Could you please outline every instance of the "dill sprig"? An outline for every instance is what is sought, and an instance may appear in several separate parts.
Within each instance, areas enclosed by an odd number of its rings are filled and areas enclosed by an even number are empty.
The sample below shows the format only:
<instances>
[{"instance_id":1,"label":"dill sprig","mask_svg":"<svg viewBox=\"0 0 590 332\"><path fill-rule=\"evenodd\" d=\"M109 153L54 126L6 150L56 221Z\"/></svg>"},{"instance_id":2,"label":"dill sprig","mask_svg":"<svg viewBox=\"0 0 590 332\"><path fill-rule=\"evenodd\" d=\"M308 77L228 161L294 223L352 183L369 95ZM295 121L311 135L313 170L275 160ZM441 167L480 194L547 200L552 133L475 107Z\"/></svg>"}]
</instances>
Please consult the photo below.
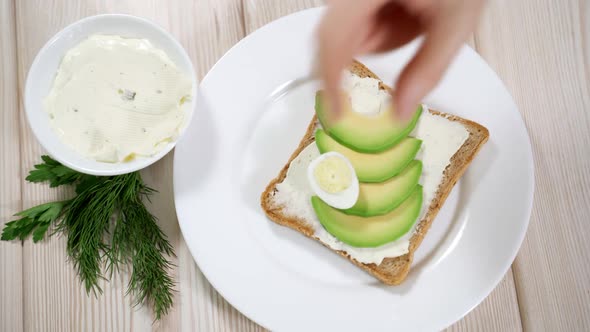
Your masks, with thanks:
<instances>
[{"instance_id":1,"label":"dill sprig","mask_svg":"<svg viewBox=\"0 0 590 332\"><path fill-rule=\"evenodd\" d=\"M1 236L1 240L25 239L32 234L34 243L43 239L49 228L54 227L54 233L64 234L67 238L66 251L88 293L102 293L98 280L105 279L102 269L106 265L106 271L111 276L122 265L131 265L132 270L127 292L133 297L136 305L147 303L153 308L156 319L160 319L172 307L174 282L168 271L172 265L166 256L174 256L174 250L166 236L156 223L156 219L147 209L143 201L156 191L144 184L138 172L123 175L107 177L98 177L79 173L64 166L47 156L42 156L43 163L35 166L26 179L31 182L49 182L51 188L63 185L75 185L76 196L69 200L46 203L23 211L16 214L20 219L6 223Z\"/></svg>"}]
</instances>

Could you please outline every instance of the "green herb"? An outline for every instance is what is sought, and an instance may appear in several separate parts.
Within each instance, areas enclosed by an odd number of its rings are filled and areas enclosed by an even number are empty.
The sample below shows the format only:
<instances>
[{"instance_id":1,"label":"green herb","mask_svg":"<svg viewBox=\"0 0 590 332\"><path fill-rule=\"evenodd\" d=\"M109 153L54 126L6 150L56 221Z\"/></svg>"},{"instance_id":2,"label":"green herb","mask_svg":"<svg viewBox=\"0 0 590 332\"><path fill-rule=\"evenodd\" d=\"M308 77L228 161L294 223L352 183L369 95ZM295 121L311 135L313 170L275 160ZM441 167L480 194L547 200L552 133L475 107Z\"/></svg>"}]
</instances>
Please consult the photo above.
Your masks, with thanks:
<instances>
[{"instance_id":1,"label":"green herb","mask_svg":"<svg viewBox=\"0 0 590 332\"><path fill-rule=\"evenodd\" d=\"M111 276L122 265L131 265L132 271L127 293L134 297L134 304L148 303L153 309L157 320L166 314L173 304L173 280L168 273L171 263L165 256L174 256L173 248L157 224L156 219L147 209L142 201L155 191L144 184L138 172L118 176L100 177L83 174L70 169L47 156L42 156L43 163L35 166L26 179L31 182L48 182L52 188L62 185L75 185L76 196L69 200L43 204L20 212L15 215L22 218L6 223L0 240L24 240L32 234L33 242L42 240L49 228L53 228L55 233L61 233L67 237L66 249L88 293L103 293L98 284L99 280L105 278L101 267L106 265L106 272Z\"/></svg>"}]
</instances>

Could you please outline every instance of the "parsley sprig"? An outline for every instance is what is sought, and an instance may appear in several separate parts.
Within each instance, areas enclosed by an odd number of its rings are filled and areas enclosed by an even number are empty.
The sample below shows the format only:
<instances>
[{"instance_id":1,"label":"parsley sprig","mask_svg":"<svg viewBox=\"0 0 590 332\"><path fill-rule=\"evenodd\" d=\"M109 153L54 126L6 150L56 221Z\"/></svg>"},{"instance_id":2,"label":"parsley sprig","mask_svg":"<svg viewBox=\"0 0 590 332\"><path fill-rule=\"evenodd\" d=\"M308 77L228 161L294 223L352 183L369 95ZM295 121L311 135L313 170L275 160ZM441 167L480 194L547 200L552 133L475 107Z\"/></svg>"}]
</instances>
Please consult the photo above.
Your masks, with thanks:
<instances>
[{"instance_id":1,"label":"parsley sprig","mask_svg":"<svg viewBox=\"0 0 590 332\"><path fill-rule=\"evenodd\" d=\"M99 280L118 272L121 266L131 266L132 270L127 292L133 296L135 305L147 303L153 308L156 319L160 319L172 307L174 281L168 272L172 263L166 258L174 255L174 250L166 236L156 223L156 219L147 209L143 202L155 191L143 183L139 172L116 176L100 177L79 173L59 163L48 156L42 156L43 163L36 165L25 180L32 182L49 182L50 187L57 187L63 185L74 185L76 194L72 199L47 203L30 208L16 214L19 219L6 223L1 236L1 240L24 240L32 235L34 243L42 240L49 229L53 229L52 234L64 234L67 239L66 250L87 292L102 293Z\"/></svg>"}]
</instances>

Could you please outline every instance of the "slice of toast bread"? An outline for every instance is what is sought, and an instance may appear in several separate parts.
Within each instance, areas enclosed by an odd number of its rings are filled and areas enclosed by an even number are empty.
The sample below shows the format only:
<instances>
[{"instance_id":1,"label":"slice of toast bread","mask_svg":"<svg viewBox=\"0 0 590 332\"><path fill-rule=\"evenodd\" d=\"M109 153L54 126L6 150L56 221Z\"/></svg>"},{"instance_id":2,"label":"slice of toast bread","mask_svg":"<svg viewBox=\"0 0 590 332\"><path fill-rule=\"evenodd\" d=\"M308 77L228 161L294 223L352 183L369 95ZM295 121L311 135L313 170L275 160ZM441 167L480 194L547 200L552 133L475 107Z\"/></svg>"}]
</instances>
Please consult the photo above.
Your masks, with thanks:
<instances>
[{"instance_id":1,"label":"slice of toast bread","mask_svg":"<svg viewBox=\"0 0 590 332\"><path fill-rule=\"evenodd\" d=\"M416 229L410 240L409 252L399 257L386 257L379 265L362 263L350 257L346 251L335 251L384 283L390 285L398 285L404 281L408 274L414 253L418 248L436 216L455 184L465 171L477 153L487 140L489 136L488 130L479 124L459 117L438 112L433 110L429 110L434 115L444 117L452 121L457 122L464 126L469 133L468 138L452 157L449 164L444 171L443 178L433 199L422 220L417 221ZM319 241L314 235L314 230L309 222L300 217L288 215L284 212L285 207L277 203L274 197L278 190L277 185L285 179L291 161L297 157L304 148L315 141L314 134L316 129L319 125L316 116L314 116L301 142L277 177L271 181L261 196L261 205L266 214L272 221L291 228L309 237ZM356 61L348 68L351 72L361 77L379 78L364 65ZM380 83L380 89L391 89L384 84Z\"/></svg>"}]
</instances>

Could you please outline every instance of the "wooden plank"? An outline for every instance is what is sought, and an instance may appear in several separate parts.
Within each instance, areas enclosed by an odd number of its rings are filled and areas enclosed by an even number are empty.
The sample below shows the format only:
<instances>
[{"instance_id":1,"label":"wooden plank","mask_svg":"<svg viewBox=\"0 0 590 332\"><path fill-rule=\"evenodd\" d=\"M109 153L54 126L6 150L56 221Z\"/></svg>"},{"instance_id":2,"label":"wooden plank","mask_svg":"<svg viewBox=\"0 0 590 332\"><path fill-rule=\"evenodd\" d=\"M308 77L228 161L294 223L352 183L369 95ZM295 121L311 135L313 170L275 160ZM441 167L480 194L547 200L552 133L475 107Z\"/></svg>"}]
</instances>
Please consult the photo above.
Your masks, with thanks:
<instances>
[{"instance_id":1,"label":"wooden plank","mask_svg":"<svg viewBox=\"0 0 590 332\"><path fill-rule=\"evenodd\" d=\"M242 0L244 7L245 27L246 35L254 31L264 25L283 16L290 14L297 11L323 5L326 1L316 0L295 0L291 1L275 0Z\"/></svg>"},{"instance_id":2,"label":"wooden plank","mask_svg":"<svg viewBox=\"0 0 590 332\"><path fill-rule=\"evenodd\" d=\"M172 184L172 153L159 162L142 172L146 182L159 191L150 208L174 245L179 258L173 261L177 268L172 272L178 280L175 307L168 316L152 325L153 317L147 308L132 308L129 298L124 296L129 275L124 274L116 277L108 283L101 283L105 293L97 298L88 297L81 288L78 280L70 264L66 262L63 239L53 238L41 244L25 243L25 271L28 277L25 281L25 310L27 318L26 330L37 330L41 328L49 330L150 330L194 330L195 326L208 330L249 329L256 327L223 300L211 287L196 267L180 234L174 210ZM243 37L241 3L234 1L188 1L176 2L135 0L123 2L112 0L95 3L88 2L80 3L53 0L49 1L29 0L19 2L17 10L19 46L24 51L19 60L19 76L23 80L34 56L43 43L62 27L84 16L108 12L130 13L152 19L171 31L186 48L194 63L199 77L203 77L212 64L230 47ZM24 188L24 204L28 206L67 195L63 190L50 190L45 186L27 184ZM37 161L42 151L27 127L23 137L24 173ZM53 15L48 15L40 8L51 8ZM196 316L200 318L194 325Z\"/></svg>"},{"instance_id":3,"label":"wooden plank","mask_svg":"<svg viewBox=\"0 0 590 332\"><path fill-rule=\"evenodd\" d=\"M588 93L590 46L589 7L587 3L571 1L562 3L499 0L491 2L476 36L478 50L501 76L518 103L530 132L535 154L537 187L534 211L526 241L514 266L514 272L524 327L528 329L581 330L589 328L589 243L583 239L588 233L590 195L586 188L590 184L589 163L589 98ZM179 284L175 310L162 322L152 326L150 311L130 309L129 299L123 297L127 279L121 275L105 287L105 294L97 299L87 298L65 257L63 240L53 239L42 244L25 243L23 269L25 326L26 330L144 330L148 329L177 330L246 330L259 328L232 308L213 290L195 266L178 232L170 198L157 201L153 209L176 246ZM81 2L17 0L18 62L19 85L22 90L29 65L38 49L54 32L77 18L99 12L118 11L140 14L154 19L177 35L190 53L200 78L220 55L243 35L278 17L317 3L308 1L279 2L275 1L200 1L170 4L158 1L79 3ZM451 330L512 330L519 327L514 315L514 287L510 271L497 289L473 312ZM2 163L1 174L25 174L42 153L21 115L22 158L20 165ZM22 188L23 202L1 210L2 221L16 210L66 195L63 191L50 190L43 186L27 184ZM171 193L171 155L144 172L145 179L169 198ZM2 121L2 155L14 155L13 147L5 145L7 135L19 139L5 112L10 94L4 85L0 89L3 104ZM17 311L16 315L1 308L2 330L21 330L23 317L18 318L18 305L11 301L9 309ZM5 38L13 12L2 7L0 18L2 54L9 39ZM3 182L2 195L17 193L23 180L19 177L14 191ZM5 244L0 243L2 274L7 266ZM4 56L0 70L3 81L11 67L4 64L11 58ZM18 290L18 286L5 286L3 274L1 289ZM241 17L242 5L247 14ZM2 203L15 204L2 198ZM6 171L11 167L17 167L16 171Z\"/></svg>"},{"instance_id":4,"label":"wooden plank","mask_svg":"<svg viewBox=\"0 0 590 332\"><path fill-rule=\"evenodd\" d=\"M129 275L124 274L100 283L104 293L98 297L88 296L81 285L72 265L67 260L65 250L65 238L53 237L42 243L33 244L30 240L25 242L24 251L24 295L25 331L48 330L56 331L67 330L77 331L86 330L100 330L109 331L130 330L145 331L152 327L151 312L146 308L132 308L132 298L125 296ZM40 47L55 33L64 27L80 18L100 12L97 4L89 2L51 1L32 1L18 1L16 10L19 57L19 76L20 88L22 92L29 66ZM64 189L49 189L47 185L36 185L23 182L23 206L28 207L41 203L71 196L71 191ZM21 108L22 146L22 173L26 173L32 166L40 160L39 156L44 152L37 142L27 125L24 116L24 109ZM140 8L145 11L157 12L152 4L143 2Z\"/></svg>"},{"instance_id":5,"label":"wooden plank","mask_svg":"<svg viewBox=\"0 0 590 332\"><path fill-rule=\"evenodd\" d=\"M0 61L0 155L0 176L2 184L0 188L0 227L3 228L4 224L13 219L13 215L22 209L21 198L20 141L20 133L18 107L17 55L14 13L14 1L0 1L0 52L1 56ZM21 331L23 327L22 268L22 242L17 240L10 242L0 241L0 248L0 304L0 331Z\"/></svg>"},{"instance_id":6,"label":"wooden plank","mask_svg":"<svg viewBox=\"0 0 590 332\"><path fill-rule=\"evenodd\" d=\"M590 136L587 131L590 126L590 71L589 67L590 5L587 1L573 1L530 0L522 1L497 0L489 3L487 12L476 35L478 50L504 81L519 107L530 135L534 152L536 189L532 216L527 235L513 268L524 330L577 331L590 330L590 241L588 241L590 213Z\"/></svg>"}]
</instances>

